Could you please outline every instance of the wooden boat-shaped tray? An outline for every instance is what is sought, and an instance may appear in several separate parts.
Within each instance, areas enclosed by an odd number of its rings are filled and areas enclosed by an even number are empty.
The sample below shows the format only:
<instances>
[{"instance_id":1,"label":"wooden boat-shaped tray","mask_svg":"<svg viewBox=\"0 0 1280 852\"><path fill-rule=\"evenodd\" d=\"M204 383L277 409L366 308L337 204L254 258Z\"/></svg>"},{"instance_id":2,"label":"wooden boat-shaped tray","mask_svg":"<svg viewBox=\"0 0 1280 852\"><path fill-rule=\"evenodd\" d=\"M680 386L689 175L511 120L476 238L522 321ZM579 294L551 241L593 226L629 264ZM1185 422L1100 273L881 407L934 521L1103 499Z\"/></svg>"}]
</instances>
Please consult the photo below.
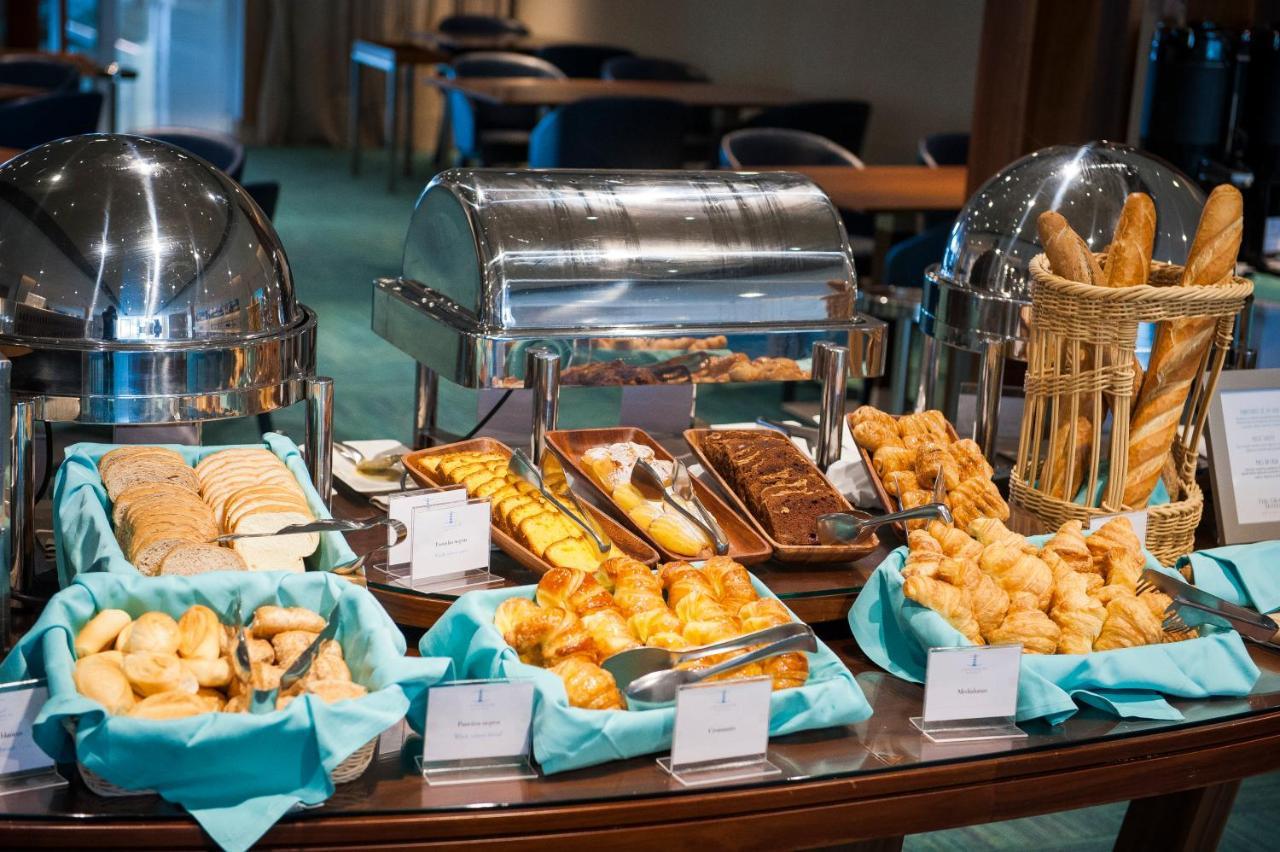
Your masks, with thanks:
<instances>
[{"instance_id":1,"label":"wooden boat-shaped tray","mask_svg":"<svg viewBox=\"0 0 1280 852\"><path fill-rule=\"evenodd\" d=\"M878 540L874 533L868 533L854 543L837 545L793 545L781 543L772 538L740 497L710 463L702 449L702 438L712 430L706 429L690 429L683 432L684 438L703 468L742 516L747 519L759 535L771 546L778 561L792 563L817 563L853 561L873 551L878 545ZM847 500L816 466L809 462L836 495L844 511L854 511Z\"/></svg>"},{"instance_id":2,"label":"wooden boat-shaped tray","mask_svg":"<svg viewBox=\"0 0 1280 852\"><path fill-rule=\"evenodd\" d=\"M513 452L504 444L491 438L476 438L468 440L415 451L405 455L403 461L405 468L415 481L424 487L445 487L453 484L420 466L419 462L422 458L469 451L498 453L509 458ZM657 565L659 554L644 541L601 511L585 501L581 501L619 550L649 566ZM553 566L493 522L491 526L491 534L498 547L526 569L541 573L551 570Z\"/></svg>"},{"instance_id":3,"label":"wooden boat-shaped tray","mask_svg":"<svg viewBox=\"0 0 1280 852\"><path fill-rule=\"evenodd\" d=\"M645 432L632 426L551 431L547 436L547 442L583 484L580 488L603 500L623 525L654 547L666 561L681 561L707 557L689 557L668 551L638 526L597 482L582 462L582 455L591 448L615 443L630 442L650 447L658 460L673 461L673 456ZM729 545L727 556L744 565L759 563L769 558L772 552L770 544L746 521L708 486L694 478L692 484L695 494L720 526Z\"/></svg>"},{"instance_id":4,"label":"wooden boat-shaped tray","mask_svg":"<svg viewBox=\"0 0 1280 852\"><path fill-rule=\"evenodd\" d=\"M896 498L888 492L884 482L874 464L871 454L854 438L853 440L857 448L872 486L881 505L887 513L899 511L901 507ZM905 540L908 532L904 523L895 523L891 525L897 533ZM960 439L949 419L947 423L949 439L953 443ZM852 438L854 422L850 413L846 418L846 426ZM899 418L895 416L895 421Z\"/></svg>"}]
</instances>

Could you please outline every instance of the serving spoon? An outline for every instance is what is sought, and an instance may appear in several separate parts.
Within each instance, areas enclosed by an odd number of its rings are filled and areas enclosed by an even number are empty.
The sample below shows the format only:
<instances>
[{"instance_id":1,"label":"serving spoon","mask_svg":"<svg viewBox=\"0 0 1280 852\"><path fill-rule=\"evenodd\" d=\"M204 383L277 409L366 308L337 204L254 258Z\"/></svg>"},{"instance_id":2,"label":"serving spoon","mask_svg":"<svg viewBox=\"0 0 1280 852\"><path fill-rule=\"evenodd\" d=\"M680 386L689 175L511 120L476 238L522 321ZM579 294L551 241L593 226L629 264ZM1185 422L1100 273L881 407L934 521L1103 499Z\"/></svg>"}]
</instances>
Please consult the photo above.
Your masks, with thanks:
<instances>
[{"instance_id":1,"label":"serving spoon","mask_svg":"<svg viewBox=\"0 0 1280 852\"><path fill-rule=\"evenodd\" d=\"M871 530L886 524L930 518L936 518L950 525L953 520L949 509L944 503L933 502L901 511L874 517L868 513L855 510L847 513L831 513L820 516L817 522L817 534L822 545L837 545L855 542Z\"/></svg>"},{"instance_id":2,"label":"serving spoon","mask_svg":"<svg viewBox=\"0 0 1280 852\"><path fill-rule=\"evenodd\" d=\"M631 682L625 690L626 696L637 701L651 703L666 703L674 700L679 687L694 684L744 666L788 652L814 652L817 648L816 637L810 632L791 636L757 647L740 656L733 657L700 670L672 668L653 672Z\"/></svg>"},{"instance_id":3,"label":"serving spoon","mask_svg":"<svg viewBox=\"0 0 1280 852\"><path fill-rule=\"evenodd\" d=\"M707 645L689 649L675 650L650 646L642 646L622 651L605 659L600 665L613 676L619 689L624 689L635 680L651 673L674 668L680 664L715 654L727 653L796 636L813 635L812 628L800 622L789 622Z\"/></svg>"}]
</instances>

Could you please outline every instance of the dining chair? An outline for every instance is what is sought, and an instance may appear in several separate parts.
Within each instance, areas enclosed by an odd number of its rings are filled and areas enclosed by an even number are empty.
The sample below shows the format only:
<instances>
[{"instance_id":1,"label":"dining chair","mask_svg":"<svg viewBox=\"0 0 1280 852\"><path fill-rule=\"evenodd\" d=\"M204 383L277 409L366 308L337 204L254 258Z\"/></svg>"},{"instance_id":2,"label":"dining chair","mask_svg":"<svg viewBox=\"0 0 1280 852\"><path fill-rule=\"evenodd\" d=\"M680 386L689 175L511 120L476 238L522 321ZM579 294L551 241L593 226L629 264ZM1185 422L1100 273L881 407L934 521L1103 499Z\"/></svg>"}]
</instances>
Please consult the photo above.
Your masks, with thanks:
<instances>
[{"instance_id":1,"label":"dining chair","mask_svg":"<svg viewBox=\"0 0 1280 852\"><path fill-rule=\"evenodd\" d=\"M579 100L562 106L547 114L534 128L529 141L529 167L536 168L647 169L678 169L683 163L684 106L676 101L657 98L599 97Z\"/></svg>"},{"instance_id":2,"label":"dining chair","mask_svg":"<svg viewBox=\"0 0 1280 852\"><path fill-rule=\"evenodd\" d=\"M51 91L73 91L78 88L80 77L79 69L71 63L44 56L18 53L0 55L0 83L15 85L32 86L47 89Z\"/></svg>"},{"instance_id":3,"label":"dining chair","mask_svg":"<svg viewBox=\"0 0 1280 852\"><path fill-rule=\"evenodd\" d=\"M966 165L968 160L968 152L970 133L937 133L921 137L918 142L918 159L921 164L934 168L947 165Z\"/></svg>"},{"instance_id":4,"label":"dining chair","mask_svg":"<svg viewBox=\"0 0 1280 852\"><path fill-rule=\"evenodd\" d=\"M499 106L472 99L458 92L450 91L447 100L448 118L458 159L462 162L478 162L485 165L500 162L519 162L525 160L529 134L539 117L539 108L522 106ZM555 79L565 79L565 74L553 64L538 57L506 52L475 52L458 57L450 65L441 67L440 74L451 79L494 77L525 77Z\"/></svg>"},{"instance_id":5,"label":"dining chair","mask_svg":"<svg viewBox=\"0 0 1280 852\"><path fill-rule=\"evenodd\" d=\"M536 50L534 55L551 63L557 67L569 78L589 78L600 79L604 64L613 58L631 56L632 52L628 49L605 45L573 43L546 45Z\"/></svg>"},{"instance_id":6,"label":"dining chair","mask_svg":"<svg viewBox=\"0 0 1280 852\"><path fill-rule=\"evenodd\" d=\"M529 34L528 28L521 22L515 19L495 16L468 14L450 15L441 20L437 26L438 31L452 35L466 36L471 35L513 35L524 36Z\"/></svg>"},{"instance_id":7,"label":"dining chair","mask_svg":"<svg viewBox=\"0 0 1280 852\"><path fill-rule=\"evenodd\" d=\"M681 82L707 82L709 79L706 74L692 66L682 62L660 58L630 55L616 57L605 62L601 74L604 79L615 80L647 80Z\"/></svg>"},{"instance_id":8,"label":"dining chair","mask_svg":"<svg viewBox=\"0 0 1280 852\"><path fill-rule=\"evenodd\" d=\"M0 105L0 147L20 148L24 149L69 136L95 132L98 128L104 98L101 92L65 92L20 99Z\"/></svg>"},{"instance_id":9,"label":"dining chair","mask_svg":"<svg viewBox=\"0 0 1280 852\"><path fill-rule=\"evenodd\" d=\"M861 155L872 106L866 101L847 99L804 101L766 109L749 119L743 126L755 128L770 127L805 131L823 136L856 155Z\"/></svg>"},{"instance_id":10,"label":"dining chair","mask_svg":"<svg viewBox=\"0 0 1280 852\"><path fill-rule=\"evenodd\" d=\"M142 136L164 142L203 158L239 183L245 163L245 146L238 140L228 135L203 129L180 127L160 127L133 131L134 135Z\"/></svg>"}]
</instances>

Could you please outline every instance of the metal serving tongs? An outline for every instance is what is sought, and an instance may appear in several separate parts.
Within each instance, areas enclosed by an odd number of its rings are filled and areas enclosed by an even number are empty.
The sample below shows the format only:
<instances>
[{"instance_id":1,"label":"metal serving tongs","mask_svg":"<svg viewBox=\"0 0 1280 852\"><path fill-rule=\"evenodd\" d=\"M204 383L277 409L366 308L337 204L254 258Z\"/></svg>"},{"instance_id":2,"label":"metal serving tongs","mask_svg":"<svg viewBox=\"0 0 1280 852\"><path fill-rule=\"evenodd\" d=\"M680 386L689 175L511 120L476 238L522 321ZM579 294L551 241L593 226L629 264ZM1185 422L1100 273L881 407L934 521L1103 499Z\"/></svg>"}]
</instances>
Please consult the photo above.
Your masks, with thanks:
<instances>
[{"instance_id":1,"label":"metal serving tongs","mask_svg":"<svg viewBox=\"0 0 1280 852\"><path fill-rule=\"evenodd\" d=\"M723 555L728 552L729 546L727 539L719 525L693 490L692 481L686 467L677 460L672 460L673 474L670 486L663 482L662 478L648 462L638 459L632 469L631 484L645 499L662 501L674 508L711 538L716 555ZM697 516L687 508L686 504L696 510Z\"/></svg>"},{"instance_id":2,"label":"metal serving tongs","mask_svg":"<svg viewBox=\"0 0 1280 852\"><path fill-rule=\"evenodd\" d=\"M1136 587L1138 594L1157 589L1171 596L1173 602L1166 608L1165 629L1176 631L1208 624L1234 630L1246 639L1272 647L1280 647L1280 626L1273 618L1234 604L1187 583L1179 578L1149 568L1143 570Z\"/></svg>"},{"instance_id":3,"label":"metal serving tongs","mask_svg":"<svg viewBox=\"0 0 1280 852\"><path fill-rule=\"evenodd\" d=\"M674 668L681 664L715 654L727 653L798 636L814 636L812 628L802 622L790 622L700 647L673 651L668 649L650 646L642 646L622 651L605 659L600 665L612 675L619 689L624 689L634 681L652 673Z\"/></svg>"},{"instance_id":4,"label":"metal serving tongs","mask_svg":"<svg viewBox=\"0 0 1280 852\"><path fill-rule=\"evenodd\" d=\"M225 544L239 539L268 537L308 533L339 532L357 532L382 527L387 529L387 540L359 555L356 559L330 569L330 573L349 578L357 573L371 556L402 542L407 537L408 527L401 521L389 518L379 518L361 521L330 518L286 526L273 533L251 533L227 534L214 539L215 543Z\"/></svg>"},{"instance_id":5,"label":"metal serving tongs","mask_svg":"<svg viewBox=\"0 0 1280 852\"><path fill-rule=\"evenodd\" d=\"M634 680L625 688L625 693L629 698L648 703L661 703L673 701L680 686L697 683L747 665L785 653L796 652L813 652L817 650L816 638L811 629L756 646L744 654L727 659L700 670L672 668L652 672ZM742 637L738 640L743 646L754 645L759 642L758 633Z\"/></svg>"},{"instance_id":6,"label":"metal serving tongs","mask_svg":"<svg viewBox=\"0 0 1280 852\"><path fill-rule=\"evenodd\" d=\"M523 449L516 449L508 462L508 471L536 488L554 506L586 532L600 553L608 553L612 547L612 543L605 531L585 509L573 492L573 478L552 451L543 452L540 465L535 465Z\"/></svg>"},{"instance_id":7,"label":"metal serving tongs","mask_svg":"<svg viewBox=\"0 0 1280 852\"><path fill-rule=\"evenodd\" d=\"M336 634L340 619L339 607L336 603L331 609L324 628L308 646L282 674L277 691L286 691L307 675L316 657L327 640L333 639ZM274 694L272 700L274 706L275 698Z\"/></svg>"},{"instance_id":8,"label":"metal serving tongs","mask_svg":"<svg viewBox=\"0 0 1280 852\"><path fill-rule=\"evenodd\" d=\"M233 672L242 685L249 697L248 709L251 714L263 714L275 710L277 691L272 689L261 690L256 688L253 681L251 657L245 632L241 596L238 589L233 599L230 618L236 630L235 643L231 657Z\"/></svg>"},{"instance_id":9,"label":"metal serving tongs","mask_svg":"<svg viewBox=\"0 0 1280 852\"><path fill-rule=\"evenodd\" d=\"M835 545L856 542L866 533L878 527L886 524L930 518L936 518L948 524L952 523L952 517L947 506L939 502L932 502L897 512L874 517L868 513L856 510L848 513L831 513L820 516L817 523L817 531L820 543L824 545Z\"/></svg>"}]
</instances>

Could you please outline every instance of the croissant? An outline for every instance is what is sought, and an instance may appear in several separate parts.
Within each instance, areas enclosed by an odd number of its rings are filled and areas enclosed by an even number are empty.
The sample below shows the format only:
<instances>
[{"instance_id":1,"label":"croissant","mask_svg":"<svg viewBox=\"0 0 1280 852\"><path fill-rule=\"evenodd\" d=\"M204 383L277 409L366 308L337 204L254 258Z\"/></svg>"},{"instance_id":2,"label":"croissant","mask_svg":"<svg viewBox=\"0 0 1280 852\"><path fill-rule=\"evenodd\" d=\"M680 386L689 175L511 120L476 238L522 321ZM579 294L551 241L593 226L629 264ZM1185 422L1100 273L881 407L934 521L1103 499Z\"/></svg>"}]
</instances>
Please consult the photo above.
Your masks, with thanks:
<instances>
[{"instance_id":1,"label":"croissant","mask_svg":"<svg viewBox=\"0 0 1280 852\"><path fill-rule=\"evenodd\" d=\"M902 571L903 578L919 574L925 576L934 576L944 556L940 550L930 549L910 549ZM909 535L919 532L924 531L912 531Z\"/></svg>"},{"instance_id":2,"label":"croissant","mask_svg":"<svg viewBox=\"0 0 1280 852\"><path fill-rule=\"evenodd\" d=\"M647 644L655 644L652 639L661 634L671 634L680 635L683 627L682 622L664 603L660 608L656 608L632 615L629 621L630 628L640 640Z\"/></svg>"},{"instance_id":3,"label":"croissant","mask_svg":"<svg viewBox=\"0 0 1280 852\"><path fill-rule=\"evenodd\" d=\"M955 524L962 528L968 528L973 521L982 517L997 518L1003 521L1009 517L1010 510L994 483L989 479L974 477L961 482L948 492L948 502Z\"/></svg>"},{"instance_id":4,"label":"croissant","mask_svg":"<svg viewBox=\"0 0 1280 852\"><path fill-rule=\"evenodd\" d=\"M696 567L686 562L672 562L664 564L660 570L660 579L667 592L668 604L674 609L684 597L694 593L699 593L711 598L716 596L708 578Z\"/></svg>"},{"instance_id":5,"label":"croissant","mask_svg":"<svg viewBox=\"0 0 1280 852\"><path fill-rule=\"evenodd\" d=\"M581 657L569 657L548 669L562 679L570 706L586 709L599 710L624 710L626 705L612 675L594 663Z\"/></svg>"},{"instance_id":6,"label":"croissant","mask_svg":"<svg viewBox=\"0 0 1280 852\"><path fill-rule=\"evenodd\" d=\"M674 606L674 612L680 620L686 624L690 622L714 620L735 621L737 616L711 594L698 592L686 595Z\"/></svg>"},{"instance_id":7,"label":"croissant","mask_svg":"<svg viewBox=\"0 0 1280 852\"><path fill-rule=\"evenodd\" d=\"M885 445L875 452L873 456L873 465L879 475L883 479L894 473L904 471L913 471L916 463L917 451L907 449L901 446Z\"/></svg>"},{"instance_id":8,"label":"croissant","mask_svg":"<svg viewBox=\"0 0 1280 852\"><path fill-rule=\"evenodd\" d=\"M653 577L652 573L648 567L629 556L623 555L609 557L601 562L595 574L597 581L609 591L614 592L624 577L643 576ZM662 586L656 580L659 591Z\"/></svg>"},{"instance_id":9,"label":"croissant","mask_svg":"<svg viewBox=\"0 0 1280 852\"><path fill-rule=\"evenodd\" d=\"M932 502L932 495L930 491L918 489L911 491L907 491L900 494L899 499L902 509L909 509ZM909 530L916 529L924 529L927 525L926 519L907 521L906 525Z\"/></svg>"},{"instance_id":10,"label":"croissant","mask_svg":"<svg viewBox=\"0 0 1280 852\"><path fill-rule=\"evenodd\" d=\"M550 609L552 623L540 645L540 654L545 664L551 665L573 656L582 656L591 661L597 660L597 650L593 639L578 617L571 612L561 609Z\"/></svg>"},{"instance_id":11,"label":"croissant","mask_svg":"<svg viewBox=\"0 0 1280 852\"><path fill-rule=\"evenodd\" d=\"M1059 654L1082 654L1090 652L1102 629L1107 613L1104 605L1087 594L1087 580L1084 574L1073 571L1058 579L1049 615L1061 630L1057 648Z\"/></svg>"},{"instance_id":12,"label":"croissant","mask_svg":"<svg viewBox=\"0 0 1280 852\"><path fill-rule=\"evenodd\" d=\"M956 488L960 482L959 467L944 444L931 442L921 445L916 452L915 472L918 480L924 488L932 488L941 477L948 492Z\"/></svg>"},{"instance_id":13,"label":"croissant","mask_svg":"<svg viewBox=\"0 0 1280 852\"><path fill-rule=\"evenodd\" d=\"M615 602L625 615L630 616L656 608L667 608L663 598L661 581L648 567L634 560L627 559L628 565L604 570L606 577L613 585Z\"/></svg>"},{"instance_id":14,"label":"croissant","mask_svg":"<svg viewBox=\"0 0 1280 852\"><path fill-rule=\"evenodd\" d=\"M684 650L692 646L679 631L672 631L652 634L646 641L646 645L673 650Z\"/></svg>"},{"instance_id":15,"label":"croissant","mask_svg":"<svg viewBox=\"0 0 1280 852\"><path fill-rule=\"evenodd\" d=\"M896 432L897 428L895 417L869 405L862 405L849 414L848 418L851 426L856 426L864 422L870 421L882 423Z\"/></svg>"},{"instance_id":16,"label":"croissant","mask_svg":"<svg viewBox=\"0 0 1280 852\"><path fill-rule=\"evenodd\" d=\"M893 472L882 478L886 492L892 496L899 497L908 492L923 490L913 470L901 470Z\"/></svg>"},{"instance_id":17,"label":"croissant","mask_svg":"<svg viewBox=\"0 0 1280 852\"><path fill-rule=\"evenodd\" d=\"M580 616L597 609L614 607L613 597L591 574L573 568L557 567L546 572L539 581L536 594L538 604L543 607L565 609Z\"/></svg>"},{"instance_id":18,"label":"croissant","mask_svg":"<svg viewBox=\"0 0 1280 852\"><path fill-rule=\"evenodd\" d=\"M989 636L1003 623L1010 605L1009 596L999 584L989 575L979 571L976 584L964 590L982 636L990 642Z\"/></svg>"},{"instance_id":19,"label":"croissant","mask_svg":"<svg viewBox=\"0 0 1280 852\"><path fill-rule=\"evenodd\" d=\"M944 557L938 564L934 577L962 589L969 589L977 585L983 573L975 560L950 557Z\"/></svg>"},{"instance_id":20,"label":"croissant","mask_svg":"<svg viewBox=\"0 0 1280 852\"><path fill-rule=\"evenodd\" d=\"M629 626L627 620L617 608L608 608L595 610L582 616L581 623L590 635L600 660L604 660L613 655L632 648L639 647L640 643Z\"/></svg>"},{"instance_id":21,"label":"croissant","mask_svg":"<svg viewBox=\"0 0 1280 852\"><path fill-rule=\"evenodd\" d=\"M945 555L941 543L926 530L910 530L907 537L909 552L930 552Z\"/></svg>"},{"instance_id":22,"label":"croissant","mask_svg":"<svg viewBox=\"0 0 1280 852\"><path fill-rule=\"evenodd\" d=\"M899 434L904 437L912 435L918 435L946 443L950 443L951 436L945 416L939 410L928 410L926 411L907 414L898 418L897 423Z\"/></svg>"},{"instance_id":23,"label":"croissant","mask_svg":"<svg viewBox=\"0 0 1280 852\"><path fill-rule=\"evenodd\" d=\"M1118 548L1132 551L1136 553L1141 551L1142 545L1127 518L1119 516L1109 521L1086 538L1086 545L1094 561L1094 570L1103 574L1102 562L1112 549Z\"/></svg>"},{"instance_id":24,"label":"croissant","mask_svg":"<svg viewBox=\"0 0 1280 852\"><path fill-rule=\"evenodd\" d=\"M732 619L708 619L706 620L694 620L685 622L681 635L689 647L698 647L738 636L741 632L738 622Z\"/></svg>"},{"instance_id":25,"label":"croissant","mask_svg":"<svg viewBox=\"0 0 1280 852\"><path fill-rule=\"evenodd\" d=\"M931 577L917 574L907 578L904 584L904 593L906 597L935 611L969 640L972 644L981 645L984 641L967 596L961 589Z\"/></svg>"},{"instance_id":26,"label":"croissant","mask_svg":"<svg viewBox=\"0 0 1280 852\"><path fill-rule=\"evenodd\" d=\"M994 577L1013 599L1020 594L1026 596L1031 606L1044 611L1050 604L1054 578L1050 568L1038 557L1022 552L1014 543L997 543L985 548L979 561L981 569Z\"/></svg>"},{"instance_id":27,"label":"croissant","mask_svg":"<svg viewBox=\"0 0 1280 852\"><path fill-rule=\"evenodd\" d=\"M772 679L774 691L803 685L807 681L809 670L808 658L802 653L787 653L763 661L762 666L764 673ZM791 622L791 615L780 602L774 599L760 599L745 604L739 613L744 634Z\"/></svg>"},{"instance_id":28,"label":"croissant","mask_svg":"<svg viewBox=\"0 0 1280 852\"><path fill-rule=\"evenodd\" d=\"M994 470L982 452L978 444L972 439L967 438L952 442L948 448L959 469L959 477L961 481L976 477L989 479L993 476Z\"/></svg>"},{"instance_id":29,"label":"croissant","mask_svg":"<svg viewBox=\"0 0 1280 852\"><path fill-rule=\"evenodd\" d=\"M704 574L710 579L714 593L719 601L730 613L735 614L746 604L759 598L748 573L742 565L726 556L714 556L707 560L703 569Z\"/></svg>"},{"instance_id":30,"label":"croissant","mask_svg":"<svg viewBox=\"0 0 1280 852\"><path fill-rule=\"evenodd\" d=\"M888 446L903 447L903 442L894 424L872 420L868 420L857 424L853 427L852 432L855 441L873 455L883 447Z\"/></svg>"},{"instance_id":31,"label":"croissant","mask_svg":"<svg viewBox=\"0 0 1280 852\"><path fill-rule=\"evenodd\" d=\"M1128 596L1136 594L1136 588L1144 563L1140 553L1122 548L1113 548L1103 557L1102 568L1107 583L1097 592L1104 603L1120 596Z\"/></svg>"},{"instance_id":32,"label":"croissant","mask_svg":"<svg viewBox=\"0 0 1280 852\"><path fill-rule=\"evenodd\" d=\"M927 526L927 532L940 546L944 554L951 557L977 559L980 555L983 548L981 544L962 530L948 525L938 520L931 520Z\"/></svg>"},{"instance_id":33,"label":"croissant","mask_svg":"<svg viewBox=\"0 0 1280 852\"><path fill-rule=\"evenodd\" d=\"M711 682L737 680L765 676L764 668L762 663L756 662L734 668L720 674L707 678L704 682ZM745 655L746 650L725 654L714 655L679 664L677 668L695 671L707 668L737 656Z\"/></svg>"},{"instance_id":34,"label":"croissant","mask_svg":"<svg viewBox=\"0 0 1280 852\"><path fill-rule=\"evenodd\" d=\"M960 528L968 530L969 534L984 546L1000 543L1008 542L1012 543L1024 552L1036 553L1037 549L1023 536L1008 529L1000 519L993 517L981 517Z\"/></svg>"},{"instance_id":35,"label":"croissant","mask_svg":"<svg viewBox=\"0 0 1280 852\"><path fill-rule=\"evenodd\" d=\"M553 627L559 623L558 610L542 609L526 598L511 597L501 602L495 611L494 626L525 663L538 664L541 659L541 644Z\"/></svg>"},{"instance_id":36,"label":"croissant","mask_svg":"<svg viewBox=\"0 0 1280 852\"><path fill-rule=\"evenodd\" d=\"M1056 651L1060 637L1061 631L1058 625L1039 609L1011 606L1004 620L998 628L991 633L989 640L991 644L1022 643L1024 653L1051 655Z\"/></svg>"},{"instance_id":37,"label":"croissant","mask_svg":"<svg viewBox=\"0 0 1280 852\"><path fill-rule=\"evenodd\" d=\"M1068 520L1060 526L1054 536L1043 546L1042 550L1054 552L1075 571L1086 572L1094 570L1093 561L1082 530L1082 523L1078 520Z\"/></svg>"},{"instance_id":38,"label":"croissant","mask_svg":"<svg viewBox=\"0 0 1280 852\"><path fill-rule=\"evenodd\" d=\"M1106 617L1100 633L1093 646L1093 650L1098 651L1160 643L1164 639L1161 619L1154 614L1148 606L1136 596L1129 595L1113 598L1106 606Z\"/></svg>"}]
</instances>

